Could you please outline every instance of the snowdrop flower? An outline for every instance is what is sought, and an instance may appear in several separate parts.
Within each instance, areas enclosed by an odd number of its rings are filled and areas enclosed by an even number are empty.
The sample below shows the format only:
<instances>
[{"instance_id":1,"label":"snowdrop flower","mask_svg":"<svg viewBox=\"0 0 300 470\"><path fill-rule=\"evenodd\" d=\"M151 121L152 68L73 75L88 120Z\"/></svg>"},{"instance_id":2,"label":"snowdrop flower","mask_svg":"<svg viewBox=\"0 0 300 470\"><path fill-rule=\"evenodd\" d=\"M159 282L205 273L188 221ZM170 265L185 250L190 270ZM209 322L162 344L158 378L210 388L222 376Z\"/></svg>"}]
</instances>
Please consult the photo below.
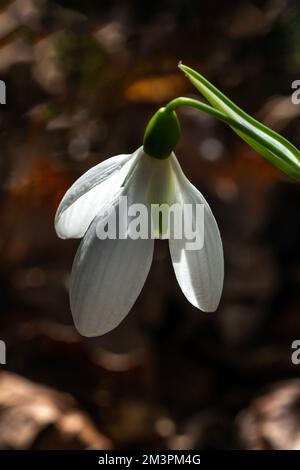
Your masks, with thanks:
<instances>
[{"instance_id":1,"label":"snowdrop flower","mask_svg":"<svg viewBox=\"0 0 300 470\"><path fill-rule=\"evenodd\" d=\"M208 312L216 310L220 300L223 284L223 257L222 244L217 224L208 204L202 195L187 179L172 151L180 132L176 114L165 115L163 107L150 122L145 134L144 145L131 155L119 155L108 159L92 168L79 178L66 193L58 208L55 220L56 233L62 238L83 238L76 255L72 270L70 292L70 303L75 324L79 332L85 336L94 336L101 335L117 327L130 311L141 291L148 275L153 258L154 242L152 238L99 239L96 231L103 223L103 208L107 211L118 211L120 195L126 196L129 204L140 203L145 205L166 203L170 205L175 202L182 204L202 204L204 208L204 246L198 250L187 250L184 236L179 240L171 236L169 240L170 253L176 277L183 293L190 303L202 311Z\"/></svg>"}]
</instances>

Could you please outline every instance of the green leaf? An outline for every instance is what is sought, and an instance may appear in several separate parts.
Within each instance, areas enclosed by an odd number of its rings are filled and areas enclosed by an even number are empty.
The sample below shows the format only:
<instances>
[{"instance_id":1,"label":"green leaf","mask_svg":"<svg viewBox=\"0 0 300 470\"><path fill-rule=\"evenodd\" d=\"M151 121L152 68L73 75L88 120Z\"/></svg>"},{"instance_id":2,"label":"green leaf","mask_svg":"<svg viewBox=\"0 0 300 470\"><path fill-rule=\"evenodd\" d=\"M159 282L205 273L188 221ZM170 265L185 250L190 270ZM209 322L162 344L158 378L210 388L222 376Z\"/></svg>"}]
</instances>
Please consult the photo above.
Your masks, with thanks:
<instances>
[{"instance_id":1,"label":"green leaf","mask_svg":"<svg viewBox=\"0 0 300 470\"><path fill-rule=\"evenodd\" d=\"M234 124L229 126L256 151L278 168L287 174L300 181L300 151L286 139L249 115L235 104L198 72L180 63L179 67L187 76L192 83L209 102L214 107L237 122L239 128L235 128ZM251 137L241 129L241 126L249 130Z\"/></svg>"}]
</instances>

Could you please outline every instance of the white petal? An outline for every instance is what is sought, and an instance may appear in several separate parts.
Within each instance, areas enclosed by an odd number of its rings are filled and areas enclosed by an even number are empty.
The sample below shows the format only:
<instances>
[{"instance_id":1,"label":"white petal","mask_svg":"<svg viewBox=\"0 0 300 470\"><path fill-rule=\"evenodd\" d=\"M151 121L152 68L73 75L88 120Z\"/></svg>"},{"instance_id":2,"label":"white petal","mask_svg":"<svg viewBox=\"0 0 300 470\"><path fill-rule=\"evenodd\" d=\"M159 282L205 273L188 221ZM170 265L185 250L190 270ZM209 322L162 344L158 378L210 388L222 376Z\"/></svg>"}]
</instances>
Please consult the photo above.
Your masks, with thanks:
<instances>
[{"instance_id":1,"label":"white petal","mask_svg":"<svg viewBox=\"0 0 300 470\"><path fill-rule=\"evenodd\" d=\"M188 180L183 173L179 164L175 156L172 156L174 166L174 170L177 176L178 186L178 199L183 203L191 204L192 203L204 204L205 209L204 216L204 246L199 250L186 250L185 244L187 240L170 239L169 244L172 261L177 280L185 296L195 307L208 312L217 310L223 287L224 269L224 265L222 243L218 227L210 208L208 204L202 195Z\"/></svg>"},{"instance_id":2,"label":"white petal","mask_svg":"<svg viewBox=\"0 0 300 470\"><path fill-rule=\"evenodd\" d=\"M155 204L168 203L172 204L174 200L174 173L171 158L161 159L157 159L149 156L141 151L140 159L134 170L131 174L130 189L128 193L128 197L132 197L148 204Z\"/></svg>"},{"instance_id":3,"label":"white petal","mask_svg":"<svg viewBox=\"0 0 300 470\"><path fill-rule=\"evenodd\" d=\"M150 239L112 239L100 240L97 236L98 224L104 224L101 212L90 226L79 248L74 261L71 280L70 299L74 322L79 332L85 336L92 336L103 335L118 326L128 313L134 304L144 284L151 266L153 256L154 240ZM145 202L146 193L145 186L143 165L139 161L130 176L121 194L127 196L128 204ZM119 213L119 194L114 199L108 207L111 215L116 210L115 215L118 221Z\"/></svg>"},{"instance_id":4,"label":"white petal","mask_svg":"<svg viewBox=\"0 0 300 470\"><path fill-rule=\"evenodd\" d=\"M55 228L59 237L64 238L78 238L82 237L102 206L106 204L120 188L124 181L130 168L134 164L139 152L139 150L132 155L118 155L102 162L89 170L76 181L66 193L59 206L55 218Z\"/></svg>"},{"instance_id":5,"label":"white petal","mask_svg":"<svg viewBox=\"0 0 300 470\"><path fill-rule=\"evenodd\" d=\"M97 217L89 228L80 246L73 264L72 278L70 294L71 308L75 324L79 332L85 336L94 336L103 335L118 326L128 313L134 304L145 282L152 262L154 241L150 239L145 240L141 239L135 240L129 239L101 240L97 238L96 227L98 222Z\"/></svg>"},{"instance_id":6,"label":"white petal","mask_svg":"<svg viewBox=\"0 0 300 470\"><path fill-rule=\"evenodd\" d=\"M156 238L167 238L161 231L161 225L157 216L157 212L153 211L156 215L151 216L151 204L153 209L163 206L166 208L174 203L176 194L175 188L176 179L173 168L171 158L162 159L158 159L151 157L143 153L139 161L131 175L128 187L130 191L126 188L124 192L128 199L128 205L137 203L144 204L148 209L148 226L150 235L150 227L152 230L152 235ZM165 217L169 218L167 212Z\"/></svg>"}]
</instances>

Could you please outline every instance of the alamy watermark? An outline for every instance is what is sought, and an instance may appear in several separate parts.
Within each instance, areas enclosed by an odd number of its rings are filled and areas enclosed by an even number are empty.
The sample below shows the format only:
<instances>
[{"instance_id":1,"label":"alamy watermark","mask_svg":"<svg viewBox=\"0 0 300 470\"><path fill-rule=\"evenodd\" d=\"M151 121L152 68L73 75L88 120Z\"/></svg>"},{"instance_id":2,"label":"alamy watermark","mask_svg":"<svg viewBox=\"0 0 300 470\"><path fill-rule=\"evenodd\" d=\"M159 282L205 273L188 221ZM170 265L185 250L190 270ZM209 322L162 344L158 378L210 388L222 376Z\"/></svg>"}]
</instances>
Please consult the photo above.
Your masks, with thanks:
<instances>
[{"instance_id":1,"label":"alamy watermark","mask_svg":"<svg viewBox=\"0 0 300 470\"><path fill-rule=\"evenodd\" d=\"M0 365L5 365L6 363L6 345L4 341L0 340Z\"/></svg>"},{"instance_id":2,"label":"alamy watermark","mask_svg":"<svg viewBox=\"0 0 300 470\"><path fill-rule=\"evenodd\" d=\"M299 365L300 363L300 340L294 340L292 343L291 348L294 350L291 356L291 362L295 365Z\"/></svg>"},{"instance_id":3,"label":"alamy watermark","mask_svg":"<svg viewBox=\"0 0 300 470\"><path fill-rule=\"evenodd\" d=\"M6 105L6 94L7 96L6 84L3 80L0 80L0 105Z\"/></svg>"},{"instance_id":4,"label":"alamy watermark","mask_svg":"<svg viewBox=\"0 0 300 470\"><path fill-rule=\"evenodd\" d=\"M292 94L291 99L293 104L298 105L300 104L300 80L294 80L292 83L291 87L295 90Z\"/></svg>"},{"instance_id":5,"label":"alamy watermark","mask_svg":"<svg viewBox=\"0 0 300 470\"><path fill-rule=\"evenodd\" d=\"M204 244L205 205L201 204L183 204L177 203L169 204L165 203L161 204L146 204L138 203L128 204L127 196L119 196L117 203L113 208L111 205L104 207L100 213L96 229L97 237L102 240L107 239L150 239L158 238L167 239L184 240L186 250L200 250Z\"/></svg>"}]
</instances>

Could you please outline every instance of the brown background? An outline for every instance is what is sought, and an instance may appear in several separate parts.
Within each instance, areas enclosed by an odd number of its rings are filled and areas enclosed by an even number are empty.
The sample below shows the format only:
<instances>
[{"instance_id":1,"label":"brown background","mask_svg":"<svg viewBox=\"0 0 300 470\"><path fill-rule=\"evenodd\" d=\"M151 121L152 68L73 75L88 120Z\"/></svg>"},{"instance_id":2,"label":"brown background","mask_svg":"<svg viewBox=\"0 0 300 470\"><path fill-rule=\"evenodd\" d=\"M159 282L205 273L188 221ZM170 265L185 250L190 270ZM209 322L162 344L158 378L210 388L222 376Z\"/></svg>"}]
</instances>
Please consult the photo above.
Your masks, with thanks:
<instances>
[{"instance_id":1,"label":"brown background","mask_svg":"<svg viewBox=\"0 0 300 470\"><path fill-rule=\"evenodd\" d=\"M7 364L0 369L0 448L113 448L244 449L300 449L300 397L299 366L291 364L292 342L300 337L300 326L299 185L269 165L220 123L199 112L185 109L179 110L183 133L176 152L186 174L210 202L220 227L224 244L226 267L224 294L218 311L210 315L199 312L185 300L176 282L166 244L159 242L150 275L134 308L119 328L101 338L84 339L74 329L68 302L69 271L79 241L60 241L53 230L53 216L63 194L76 178L97 162L119 153L130 153L140 146L145 125L157 108L178 95L196 94L177 68L179 59L203 73L242 107L300 146L300 106L291 105L292 81L300 78L300 10L298 0L238 1L149 1L92 1L2 0L0 7L0 76L8 85L8 109L0 112L0 293L0 338L7 343Z\"/></svg>"}]
</instances>

